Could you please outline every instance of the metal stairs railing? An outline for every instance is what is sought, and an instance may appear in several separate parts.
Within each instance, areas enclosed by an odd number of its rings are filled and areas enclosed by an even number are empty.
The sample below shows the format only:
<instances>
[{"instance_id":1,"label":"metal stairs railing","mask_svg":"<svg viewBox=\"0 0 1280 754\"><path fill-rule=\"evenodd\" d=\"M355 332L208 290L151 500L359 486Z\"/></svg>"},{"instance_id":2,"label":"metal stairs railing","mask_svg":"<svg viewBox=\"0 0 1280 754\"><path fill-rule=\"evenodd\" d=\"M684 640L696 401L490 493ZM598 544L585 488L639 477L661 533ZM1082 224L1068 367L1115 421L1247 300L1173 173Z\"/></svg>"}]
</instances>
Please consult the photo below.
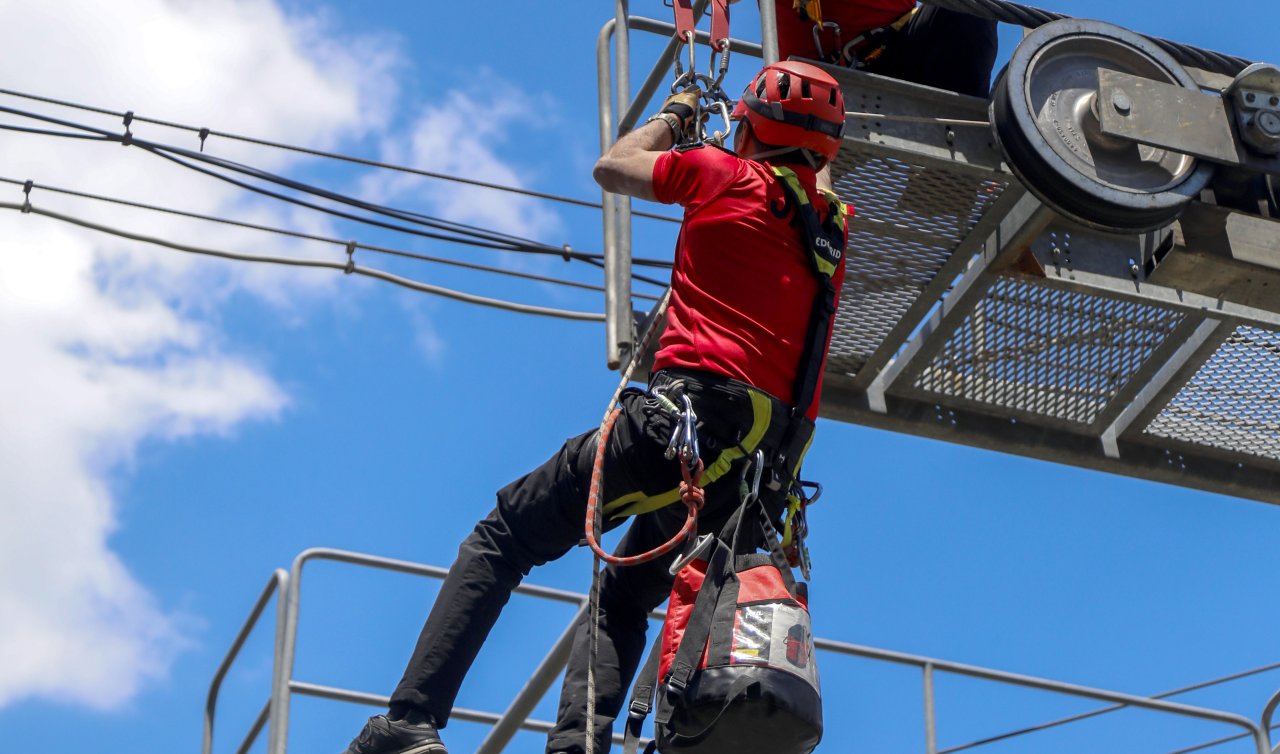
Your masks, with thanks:
<instances>
[{"instance_id":1,"label":"metal stairs railing","mask_svg":"<svg viewBox=\"0 0 1280 754\"><path fill-rule=\"evenodd\" d=\"M1163 698L1280 668L1280 663L1150 697L1146 697L833 640L818 637L814 643L817 651L919 669L923 707L923 751L927 754L945 754L967 750L1129 708L1229 725L1241 732L1169 753L1183 754L1242 739L1251 739L1257 754L1274 754L1269 737L1274 713L1280 705L1280 691L1266 703L1260 725L1237 714L1169 701ZM306 564L317 561L337 562L360 567L439 579L446 577L448 569L336 549L316 548L299 553L289 570L274 571L212 679L206 705L202 754L213 754L217 706L222 683L272 600L276 600L271 693L234 752L244 754L255 745L265 726L268 730L266 754L287 754L290 704L296 695L384 708L390 698L384 695L306 682L293 677L298 635L302 577ZM936 678L943 673L1108 703L1108 707L944 749L938 748ZM574 627L587 605L587 595L532 585L520 585L516 594L578 606L579 610L503 713L455 707L453 719L493 726L475 754L500 754L519 730L547 733L553 723L528 718L567 664Z\"/></svg>"}]
</instances>

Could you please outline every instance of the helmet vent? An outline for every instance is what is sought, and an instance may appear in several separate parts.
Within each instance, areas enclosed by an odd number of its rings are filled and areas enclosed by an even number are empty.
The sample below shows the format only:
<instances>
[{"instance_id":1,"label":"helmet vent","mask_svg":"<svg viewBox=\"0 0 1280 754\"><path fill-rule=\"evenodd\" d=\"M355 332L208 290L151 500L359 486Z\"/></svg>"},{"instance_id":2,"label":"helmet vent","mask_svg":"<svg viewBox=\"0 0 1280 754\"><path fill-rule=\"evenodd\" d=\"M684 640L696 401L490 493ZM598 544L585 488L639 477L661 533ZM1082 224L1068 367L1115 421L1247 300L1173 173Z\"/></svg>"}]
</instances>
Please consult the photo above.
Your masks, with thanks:
<instances>
[{"instance_id":1,"label":"helmet vent","mask_svg":"<svg viewBox=\"0 0 1280 754\"><path fill-rule=\"evenodd\" d=\"M812 97L811 93L810 82L807 80L801 80L801 96L806 99L810 99Z\"/></svg>"},{"instance_id":2,"label":"helmet vent","mask_svg":"<svg viewBox=\"0 0 1280 754\"><path fill-rule=\"evenodd\" d=\"M778 86L780 99L785 100L789 98L790 90L790 77L784 73L778 73Z\"/></svg>"}]
</instances>

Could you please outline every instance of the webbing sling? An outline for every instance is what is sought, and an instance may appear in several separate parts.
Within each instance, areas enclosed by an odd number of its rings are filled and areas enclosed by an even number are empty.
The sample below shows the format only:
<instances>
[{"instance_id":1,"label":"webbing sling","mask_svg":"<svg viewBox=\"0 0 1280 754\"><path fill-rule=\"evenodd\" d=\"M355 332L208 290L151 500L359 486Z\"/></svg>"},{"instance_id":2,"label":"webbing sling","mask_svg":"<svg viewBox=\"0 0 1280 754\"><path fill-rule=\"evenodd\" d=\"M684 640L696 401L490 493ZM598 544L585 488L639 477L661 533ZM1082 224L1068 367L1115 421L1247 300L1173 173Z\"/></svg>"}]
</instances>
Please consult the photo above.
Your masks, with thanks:
<instances>
[{"instance_id":1,"label":"webbing sling","mask_svg":"<svg viewBox=\"0 0 1280 754\"><path fill-rule=\"evenodd\" d=\"M836 289L833 278L843 257L846 243L845 228L846 207L833 192L819 189L830 208L825 221L821 219L794 171L786 167L770 166L794 206L801 223L812 269L819 286L812 305L809 328L793 390L794 419L804 419L815 397L825 358L836 305Z\"/></svg>"}]
</instances>

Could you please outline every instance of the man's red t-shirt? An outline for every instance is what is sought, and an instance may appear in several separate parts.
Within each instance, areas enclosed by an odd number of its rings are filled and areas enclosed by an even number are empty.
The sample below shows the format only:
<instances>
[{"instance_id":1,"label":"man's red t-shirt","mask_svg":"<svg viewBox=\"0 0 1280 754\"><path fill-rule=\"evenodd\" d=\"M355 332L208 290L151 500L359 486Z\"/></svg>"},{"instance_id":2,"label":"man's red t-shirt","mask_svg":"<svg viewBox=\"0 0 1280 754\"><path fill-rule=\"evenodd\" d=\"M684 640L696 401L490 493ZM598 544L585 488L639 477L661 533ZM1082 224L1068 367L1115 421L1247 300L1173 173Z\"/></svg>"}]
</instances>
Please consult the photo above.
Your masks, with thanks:
<instances>
[{"instance_id":1,"label":"man's red t-shirt","mask_svg":"<svg viewBox=\"0 0 1280 754\"><path fill-rule=\"evenodd\" d=\"M697 149L668 151L658 158L652 177L657 200L684 206L684 223L677 243L667 324L653 369L677 367L703 370L743 381L790 404L810 321L812 305L819 288L799 221L793 224L794 210L778 215L787 205L783 187L767 166L708 145ZM828 208L816 190L814 171L798 165L793 170L824 218ZM845 272L843 258L833 279L838 294ZM816 418L821 382L807 414Z\"/></svg>"},{"instance_id":2,"label":"man's red t-shirt","mask_svg":"<svg viewBox=\"0 0 1280 754\"><path fill-rule=\"evenodd\" d=\"M846 44L863 32L887 26L900 18L917 5L916 0L823 0L821 5L822 21L838 23L840 29L842 42ZM792 7L792 3L783 0L776 3L777 32L780 58L784 60L790 57L817 58L813 36L814 22L803 18ZM832 44L832 38L829 31L823 38L825 44Z\"/></svg>"}]
</instances>

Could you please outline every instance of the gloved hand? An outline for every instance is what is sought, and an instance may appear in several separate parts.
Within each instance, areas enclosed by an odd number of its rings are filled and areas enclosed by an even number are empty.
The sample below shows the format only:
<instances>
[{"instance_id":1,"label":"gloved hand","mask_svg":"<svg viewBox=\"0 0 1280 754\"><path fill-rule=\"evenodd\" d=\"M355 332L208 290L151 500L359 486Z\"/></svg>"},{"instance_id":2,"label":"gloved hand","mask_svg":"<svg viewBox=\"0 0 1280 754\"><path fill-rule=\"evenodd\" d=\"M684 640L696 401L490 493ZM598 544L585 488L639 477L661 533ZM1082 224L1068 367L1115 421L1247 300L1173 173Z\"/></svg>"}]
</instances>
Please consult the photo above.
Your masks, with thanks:
<instances>
[{"instance_id":1,"label":"gloved hand","mask_svg":"<svg viewBox=\"0 0 1280 754\"><path fill-rule=\"evenodd\" d=\"M697 111L699 101L702 95L701 89L695 86L691 86L683 91L668 97L660 112L673 114L680 119L682 130L687 131Z\"/></svg>"}]
</instances>

